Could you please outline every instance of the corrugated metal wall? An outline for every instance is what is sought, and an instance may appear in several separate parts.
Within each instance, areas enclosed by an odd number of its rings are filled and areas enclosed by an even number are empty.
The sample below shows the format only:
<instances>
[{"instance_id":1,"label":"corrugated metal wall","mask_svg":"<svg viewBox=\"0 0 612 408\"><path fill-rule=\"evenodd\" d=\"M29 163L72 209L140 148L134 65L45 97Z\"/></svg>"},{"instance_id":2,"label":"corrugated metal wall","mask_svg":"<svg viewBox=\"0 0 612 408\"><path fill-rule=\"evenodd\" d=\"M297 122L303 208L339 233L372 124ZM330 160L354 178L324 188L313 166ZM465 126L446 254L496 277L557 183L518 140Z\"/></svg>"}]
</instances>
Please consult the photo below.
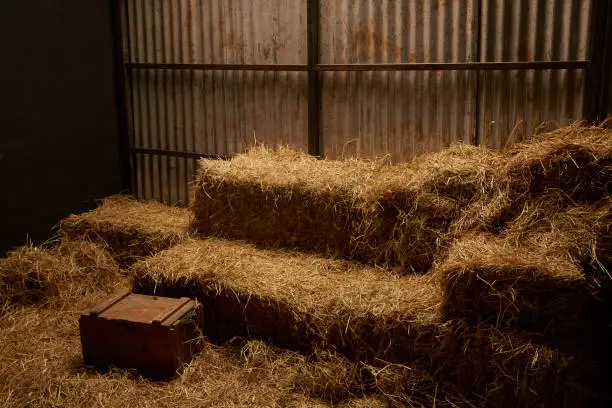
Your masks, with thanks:
<instances>
[{"instance_id":1,"label":"corrugated metal wall","mask_svg":"<svg viewBox=\"0 0 612 408\"><path fill-rule=\"evenodd\" d=\"M398 160L406 160L421 153L437 150L457 141L476 141L498 148L513 140L520 140L538 129L561 125L582 117L584 74L581 70L516 70L512 71L475 71L361 72L329 72L323 74L323 138L326 156L352 155L369 156L387 154ZM477 0L437 0L397 1L389 0L323 0L321 12L321 41L322 63L356 63L514 61L586 60L591 1L578 0L482 0L479 21ZM480 29L480 46L476 31ZM476 96L480 109L476 109Z\"/></svg>"},{"instance_id":2,"label":"corrugated metal wall","mask_svg":"<svg viewBox=\"0 0 612 408\"><path fill-rule=\"evenodd\" d=\"M476 73L472 71L419 71L415 72L326 72L322 74L322 134L325 155L333 158L350 155L371 156L390 154L395 160L406 160L421 153L438 150L451 143L460 141L471 142L474 138L475 88ZM321 64L439 62L474 62L477 48L475 0L439 1L435 0L400 1L387 0L322 0L321 5Z\"/></svg>"},{"instance_id":3,"label":"corrugated metal wall","mask_svg":"<svg viewBox=\"0 0 612 408\"><path fill-rule=\"evenodd\" d=\"M454 142L484 143L496 148L524 137L546 122L559 125L581 117L585 74L580 70L465 71L321 72L321 133L323 152L327 157L391 155L394 160L407 160L416 155L440 149ZM320 0L319 63L326 64L438 62L586 60L592 0ZM226 155L241 151L256 141L272 145L285 144L306 150L308 145L308 72L225 71L140 69L131 71L132 147ZM129 63L307 64L306 0L125 0L124 30L128 35ZM133 155L134 185L139 197L184 204L188 197L187 183L195 171L195 159L138 153Z\"/></svg>"},{"instance_id":4,"label":"corrugated metal wall","mask_svg":"<svg viewBox=\"0 0 612 408\"><path fill-rule=\"evenodd\" d=\"M513 71L484 71L480 73L479 112L479 142L498 149L509 142L520 140L528 136L537 128L549 129L582 118L583 94L585 76L583 70L517 70ZM481 43L481 61L503 61L584 60L587 56L591 1L571 0L540 1L536 0L482 0Z\"/></svg>"},{"instance_id":5,"label":"corrugated metal wall","mask_svg":"<svg viewBox=\"0 0 612 408\"><path fill-rule=\"evenodd\" d=\"M271 145L282 144L305 150L307 144L307 72L291 72L154 70L132 70L132 86L134 147L225 155L243 151L255 141ZM284 64L299 64L306 62L305 41L306 34L305 3L301 7L292 0L206 0L196 1L174 0L127 0L127 20L130 43L129 61L139 63ZM138 153L134 157L134 182L138 197L152 198L171 203L186 203L188 198L188 182L194 177L195 159Z\"/></svg>"}]
</instances>

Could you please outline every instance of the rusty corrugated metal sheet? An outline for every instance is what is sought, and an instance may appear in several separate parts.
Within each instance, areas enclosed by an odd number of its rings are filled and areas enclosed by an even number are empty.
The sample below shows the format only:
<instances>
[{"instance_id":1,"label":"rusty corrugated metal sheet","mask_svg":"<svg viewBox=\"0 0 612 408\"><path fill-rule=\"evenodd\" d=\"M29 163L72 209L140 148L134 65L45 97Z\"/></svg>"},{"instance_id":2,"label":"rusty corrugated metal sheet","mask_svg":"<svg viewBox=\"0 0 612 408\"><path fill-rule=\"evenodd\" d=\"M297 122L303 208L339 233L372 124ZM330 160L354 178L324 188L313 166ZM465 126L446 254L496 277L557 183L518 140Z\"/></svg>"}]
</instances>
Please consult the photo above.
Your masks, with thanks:
<instances>
[{"instance_id":1,"label":"rusty corrugated metal sheet","mask_svg":"<svg viewBox=\"0 0 612 408\"><path fill-rule=\"evenodd\" d=\"M437 150L457 141L476 141L497 148L527 136L537 129L546 129L564 124L582 117L584 72L580 70L526 71L438 72L368 73L323 73L323 137L326 155L333 157L352 155L373 156L389 154L397 160L405 160L422 153ZM378 0L322 0L321 21L322 63L361 63L572 60L586 59L591 1L571 0L540 1L536 0L482 0L480 18L478 0L426 0L404 1ZM478 44L477 30L480 30L480 48ZM475 109L476 92L479 106Z\"/></svg>"},{"instance_id":2,"label":"rusty corrugated metal sheet","mask_svg":"<svg viewBox=\"0 0 612 408\"><path fill-rule=\"evenodd\" d=\"M532 71L480 72L480 119L479 138L482 143L497 149L511 142L523 139L538 129L549 129L582 118L584 70L554 70ZM486 61L531 61L554 60L578 60L587 58L589 22L591 0L551 0L547 1L531 0L482 0L482 38L481 60Z\"/></svg>"},{"instance_id":3,"label":"rusty corrugated metal sheet","mask_svg":"<svg viewBox=\"0 0 612 408\"><path fill-rule=\"evenodd\" d=\"M307 74L302 72L223 72L139 70L132 76L134 147L225 155L242 151L249 145L258 142L273 145L284 144L306 149L307 143ZM131 56L129 62L178 63L270 64L306 64L306 16L305 1L301 8L292 0L127 0ZM171 203L186 203L189 195L187 183L194 177L195 161L190 159L139 154L135 158L137 195L142 198L152 198Z\"/></svg>"},{"instance_id":4,"label":"rusty corrugated metal sheet","mask_svg":"<svg viewBox=\"0 0 612 408\"><path fill-rule=\"evenodd\" d=\"M437 150L454 142L474 140L475 88L476 73L472 72L448 72L424 71L418 72L331 72L322 74L322 124L325 153L328 157L353 156L377 156L389 154L396 160L406 160L420 153ZM398 63L421 62L473 62L476 55L476 0L441 1L437 0L321 0L321 63Z\"/></svg>"},{"instance_id":5,"label":"rusty corrugated metal sheet","mask_svg":"<svg viewBox=\"0 0 612 408\"><path fill-rule=\"evenodd\" d=\"M321 72L323 153L328 157L389 155L399 162L422 153L436 151L454 142L479 142L498 148L524 137L537 128L563 124L582 116L584 72L567 70L477 72L471 71L365 72ZM370 63L569 60L586 59L591 0L320 0L320 63ZM241 151L256 141L272 145L285 144L307 150L307 73L137 70L132 77L134 147L162 149L225 155ZM258 64L306 64L306 0L126 0L131 62ZM138 154L134 159L138 197L185 204L188 199L188 184L196 170L194 159Z\"/></svg>"}]
</instances>

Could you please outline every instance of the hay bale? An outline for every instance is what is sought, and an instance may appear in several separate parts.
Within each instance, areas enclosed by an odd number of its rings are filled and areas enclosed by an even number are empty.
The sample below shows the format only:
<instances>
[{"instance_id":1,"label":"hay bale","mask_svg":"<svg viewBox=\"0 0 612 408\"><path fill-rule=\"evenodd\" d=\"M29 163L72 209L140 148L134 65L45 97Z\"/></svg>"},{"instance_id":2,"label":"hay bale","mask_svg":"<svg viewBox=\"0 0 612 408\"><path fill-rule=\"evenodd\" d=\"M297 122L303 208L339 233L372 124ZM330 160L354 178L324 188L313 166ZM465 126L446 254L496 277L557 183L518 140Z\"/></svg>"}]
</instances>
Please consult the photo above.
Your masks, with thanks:
<instances>
[{"instance_id":1,"label":"hay bale","mask_svg":"<svg viewBox=\"0 0 612 408\"><path fill-rule=\"evenodd\" d=\"M189 214L187 210L154 202L139 202L125 196L117 195L103 199L98 207L92 211L76 215L71 215L60 222L58 234L63 240L86 239L107 247L122 267L127 267L137 260L174 245L182 241L188 235Z\"/></svg>"},{"instance_id":2,"label":"hay bale","mask_svg":"<svg viewBox=\"0 0 612 408\"><path fill-rule=\"evenodd\" d=\"M542 252L523 247L510 245L502 239L492 235L480 234L466 237L455 243L450 252L448 258L435 270L440 277L444 296L443 311L447 318L466 318L473 322L482 321L494 324L499 327L515 327L525 330L534 330L554 336L560 330L565 333L573 329L582 315L591 293L592 288L578 267L572 263L560 258L546 256Z\"/></svg>"},{"instance_id":3,"label":"hay bale","mask_svg":"<svg viewBox=\"0 0 612 408\"><path fill-rule=\"evenodd\" d=\"M493 184L495 153L482 148L461 145L425 157L407 165L391 165L382 161L352 160L340 161L320 160L305 154L286 149L272 150L256 148L229 161L201 160L199 172L194 188L195 196L191 208L194 214L193 227L201 234L250 241L263 246L277 248L292 248L391 267L398 266L415 271L424 271L428 269L450 222L463 206L487 192Z\"/></svg>"},{"instance_id":4,"label":"hay bale","mask_svg":"<svg viewBox=\"0 0 612 408\"><path fill-rule=\"evenodd\" d=\"M527 245L538 248L546 254L562 257L579 266L586 275L598 284L604 280L610 278L609 269L612 265L609 253L612 248L610 241L610 226L612 222L612 198L608 196L590 204L580 205L569 200L566 194L551 190L537 199L527 202L522 208L520 214L511 221L507 223L501 235L503 239L514 245Z\"/></svg>"},{"instance_id":5,"label":"hay bale","mask_svg":"<svg viewBox=\"0 0 612 408\"><path fill-rule=\"evenodd\" d=\"M549 392L551 384L568 392L569 385L562 385L564 380L573 385L583 375L577 363L545 347L504 335L493 327L474 329L459 322L444 322L439 315L439 291L428 276L412 275L396 279L385 271L348 262L328 260L305 254L257 249L249 245L212 239L188 241L133 265L133 289L138 293L196 297L204 304L204 334L217 343L236 337L264 339L280 346L304 352L332 350L354 361L362 361L375 366L385 362L404 365L433 374L441 385L455 388L468 399L503 405L503 400L512 405L529 406L532 402L587 397Z\"/></svg>"},{"instance_id":6,"label":"hay bale","mask_svg":"<svg viewBox=\"0 0 612 408\"><path fill-rule=\"evenodd\" d=\"M550 192L539 199L527 202L518 216L507 225L499 236L488 234L469 234L455 242L448 255L436 268L443 290L443 311L449 317L460 317L475 321L486 321L501 327L510 327L539 333L550 339L572 338L581 333L580 327L599 328L608 324L603 315L592 313L592 309L602 294L602 287L609 286L610 249L609 228L612 215L612 200L606 198L590 205L566 207L566 194Z\"/></svg>"},{"instance_id":7,"label":"hay bale","mask_svg":"<svg viewBox=\"0 0 612 408\"><path fill-rule=\"evenodd\" d=\"M7 303L32 304L53 302L56 297L63 301L71 300L95 290L112 287L115 279L119 274L119 267L110 255L102 248L88 241L60 242L56 247L26 245L9 252L6 258L0 259L0 305Z\"/></svg>"},{"instance_id":8,"label":"hay bale","mask_svg":"<svg viewBox=\"0 0 612 408\"><path fill-rule=\"evenodd\" d=\"M507 152L503 170L509 181L509 190L513 196L522 196L526 195L537 196L549 189L555 189L563 191L575 201L586 202L596 201L609 194L609 181L612 177L612 130L601 127L586 126L582 123L575 123L551 132L536 136L527 142L516 145Z\"/></svg>"},{"instance_id":9,"label":"hay bale","mask_svg":"<svg viewBox=\"0 0 612 408\"><path fill-rule=\"evenodd\" d=\"M0 304L5 302L31 304L58 294L58 288L52 283L56 280L54 274L62 271L56 258L43 249L28 245L14 250L8 253L6 258L0 259Z\"/></svg>"},{"instance_id":10,"label":"hay bale","mask_svg":"<svg viewBox=\"0 0 612 408\"><path fill-rule=\"evenodd\" d=\"M575 123L548 133L537 135L500 153L494 165L497 174L496 183L490 194L483 196L466 207L460 216L453 221L451 228L453 232L452 236L456 238L469 231L488 231L498 234L505 228L505 224L518 217L529 202L556 192L565 198L558 202L565 204L559 210L578 204L589 204L609 196L609 181L612 177L612 130L601 127L586 126L581 123Z\"/></svg>"},{"instance_id":11,"label":"hay bale","mask_svg":"<svg viewBox=\"0 0 612 408\"><path fill-rule=\"evenodd\" d=\"M427 277L415 276L397 279L384 270L364 266L345 261L334 261L306 254L257 249L247 244L211 239L191 240L133 265L134 291L146 293L157 292L172 296L183 295L200 298L211 315L205 316L207 336L219 342L237 336L274 339L279 346L305 351L312 350L313 345L328 343L342 349L357 360L376 355L381 356L401 352L388 344L393 330L402 331L407 326L414 325L422 335L428 332L433 336L437 323L438 293L434 285L429 283Z\"/></svg>"}]
</instances>

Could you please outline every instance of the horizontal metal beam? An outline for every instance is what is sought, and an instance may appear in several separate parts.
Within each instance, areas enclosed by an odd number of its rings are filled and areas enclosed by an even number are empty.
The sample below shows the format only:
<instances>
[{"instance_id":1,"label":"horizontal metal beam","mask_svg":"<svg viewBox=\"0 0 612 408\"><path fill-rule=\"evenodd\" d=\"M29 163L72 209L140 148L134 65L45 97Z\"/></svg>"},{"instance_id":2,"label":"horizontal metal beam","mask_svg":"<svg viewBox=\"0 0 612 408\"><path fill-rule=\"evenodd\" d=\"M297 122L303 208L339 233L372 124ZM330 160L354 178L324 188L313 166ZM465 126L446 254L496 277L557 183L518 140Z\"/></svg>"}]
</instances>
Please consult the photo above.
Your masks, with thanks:
<instances>
[{"instance_id":1,"label":"horizontal metal beam","mask_svg":"<svg viewBox=\"0 0 612 408\"><path fill-rule=\"evenodd\" d=\"M130 151L133 154L146 154L164 156L177 157L197 159L202 158L214 159L225 160L229 160L230 157L222 155L217 155L200 153L179 151L160 149L138 148L131 148Z\"/></svg>"},{"instance_id":2,"label":"horizontal metal beam","mask_svg":"<svg viewBox=\"0 0 612 408\"><path fill-rule=\"evenodd\" d=\"M280 65L272 64L262 65L226 64L212 64L170 63L129 63L125 65L129 69L151 69L174 70L185 70L236 71L308 71L308 65Z\"/></svg>"},{"instance_id":3,"label":"horizontal metal beam","mask_svg":"<svg viewBox=\"0 0 612 408\"><path fill-rule=\"evenodd\" d=\"M190 70L250 71L381 71L431 71L468 70L472 71L489 70L533 70L556 69L586 69L589 65L589 60L574 60L572 61L532 61L510 62L472 62L450 63L408 63L386 64L316 64L311 68L307 65L254 65L232 64L191 64L169 63L129 63L125 66L130 69Z\"/></svg>"},{"instance_id":4,"label":"horizontal metal beam","mask_svg":"<svg viewBox=\"0 0 612 408\"><path fill-rule=\"evenodd\" d=\"M589 61L583 60L577 61L544 61L522 62L474 62L452 63L427 63L371 64L319 64L314 69L318 71L429 71L470 70L474 71L485 70L524 70L533 69L537 70L548 69L586 69Z\"/></svg>"}]
</instances>

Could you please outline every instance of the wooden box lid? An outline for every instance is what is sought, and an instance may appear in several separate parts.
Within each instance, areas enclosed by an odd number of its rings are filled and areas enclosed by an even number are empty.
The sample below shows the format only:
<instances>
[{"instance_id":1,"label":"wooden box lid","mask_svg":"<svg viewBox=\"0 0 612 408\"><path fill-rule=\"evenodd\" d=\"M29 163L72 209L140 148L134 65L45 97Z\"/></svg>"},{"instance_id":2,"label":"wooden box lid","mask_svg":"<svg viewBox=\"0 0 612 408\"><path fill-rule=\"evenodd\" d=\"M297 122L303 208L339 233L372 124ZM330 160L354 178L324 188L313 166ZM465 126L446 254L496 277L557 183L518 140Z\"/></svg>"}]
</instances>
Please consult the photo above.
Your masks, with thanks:
<instances>
[{"instance_id":1,"label":"wooden box lid","mask_svg":"<svg viewBox=\"0 0 612 408\"><path fill-rule=\"evenodd\" d=\"M128 291L117 294L104 302L84 312L84 315L95 316L102 319L123 321L135 323L154 324L160 324L166 326L171 326L179 321L184 314L194 308L196 302L188 298L170 298L154 296L150 296L135 294Z\"/></svg>"}]
</instances>

